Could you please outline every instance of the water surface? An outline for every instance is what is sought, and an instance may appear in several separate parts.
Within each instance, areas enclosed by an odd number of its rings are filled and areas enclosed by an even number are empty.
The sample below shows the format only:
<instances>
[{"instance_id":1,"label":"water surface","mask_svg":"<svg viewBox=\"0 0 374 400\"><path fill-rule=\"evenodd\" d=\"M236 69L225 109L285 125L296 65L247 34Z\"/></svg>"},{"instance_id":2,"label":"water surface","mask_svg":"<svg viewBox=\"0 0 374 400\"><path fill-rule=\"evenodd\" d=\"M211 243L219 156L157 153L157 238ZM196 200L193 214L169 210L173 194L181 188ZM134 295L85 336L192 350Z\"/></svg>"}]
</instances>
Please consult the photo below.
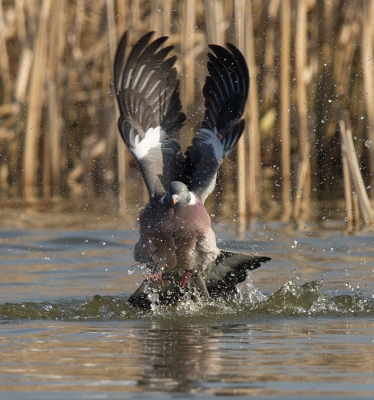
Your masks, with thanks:
<instances>
[{"instance_id":1,"label":"water surface","mask_svg":"<svg viewBox=\"0 0 374 400\"><path fill-rule=\"evenodd\" d=\"M242 301L238 303L185 301L170 307L159 307L150 312L133 310L124 301L142 280L141 268L132 268L132 250L138 236L135 230L100 229L64 230L4 230L0 232L0 262L2 274L0 290L0 398L19 399L27 393L28 398L197 398L210 399L218 396L237 397L325 397L336 395L354 398L374 395L374 311L373 297L374 281L374 238L370 231L347 237L337 230L297 231L260 225L237 241L230 225L215 226L220 247L271 256L273 260L251 274L251 283L242 286Z\"/></svg>"}]
</instances>

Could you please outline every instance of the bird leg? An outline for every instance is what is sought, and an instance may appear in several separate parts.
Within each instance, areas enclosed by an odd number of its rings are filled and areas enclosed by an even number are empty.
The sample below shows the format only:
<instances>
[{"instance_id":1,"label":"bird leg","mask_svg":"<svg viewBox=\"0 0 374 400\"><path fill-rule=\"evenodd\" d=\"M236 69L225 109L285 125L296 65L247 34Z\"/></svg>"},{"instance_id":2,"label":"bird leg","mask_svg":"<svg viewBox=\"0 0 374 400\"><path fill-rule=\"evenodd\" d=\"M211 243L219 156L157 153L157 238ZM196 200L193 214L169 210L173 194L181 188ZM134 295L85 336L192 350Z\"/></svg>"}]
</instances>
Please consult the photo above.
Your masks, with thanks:
<instances>
[{"instance_id":1,"label":"bird leg","mask_svg":"<svg viewBox=\"0 0 374 400\"><path fill-rule=\"evenodd\" d=\"M156 265L150 266L152 265L148 265L147 272L143 274L144 277L149 280L155 281L159 284L163 284L163 280L162 276L164 268L160 267Z\"/></svg>"},{"instance_id":2,"label":"bird leg","mask_svg":"<svg viewBox=\"0 0 374 400\"><path fill-rule=\"evenodd\" d=\"M193 272L193 270L186 270L183 275L180 284L183 289L188 283L190 279Z\"/></svg>"},{"instance_id":3,"label":"bird leg","mask_svg":"<svg viewBox=\"0 0 374 400\"><path fill-rule=\"evenodd\" d=\"M206 299L211 299L211 297L209 293L204 280L201 274L198 272L196 275L196 282L199 290L204 297L206 297Z\"/></svg>"},{"instance_id":4,"label":"bird leg","mask_svg":"<svg viewBox=\"0 0 374 400\"><path fill-rule=\"evenodd\" d=\"M163 284L162 273L160 273L156 271L157 272L152 272L148 274L144 275L146 279L156 281L157 283L161 285Z\"/></svg>"},{"instance_id":5,"label":"bird leg","mask_svg":"<svg viewBox=\"0 0 374 400\"><path fill-rule=\"evenodd\" d=\"M211 298L203 277L202 276L200 272L196 272L195 276L197 287L199 291L206 299L210 299ZM181 287L184 288L188 283L191 277L194 272L194 270L186 270L183 275L181 281Z\"/></svg>"}]
</instances>

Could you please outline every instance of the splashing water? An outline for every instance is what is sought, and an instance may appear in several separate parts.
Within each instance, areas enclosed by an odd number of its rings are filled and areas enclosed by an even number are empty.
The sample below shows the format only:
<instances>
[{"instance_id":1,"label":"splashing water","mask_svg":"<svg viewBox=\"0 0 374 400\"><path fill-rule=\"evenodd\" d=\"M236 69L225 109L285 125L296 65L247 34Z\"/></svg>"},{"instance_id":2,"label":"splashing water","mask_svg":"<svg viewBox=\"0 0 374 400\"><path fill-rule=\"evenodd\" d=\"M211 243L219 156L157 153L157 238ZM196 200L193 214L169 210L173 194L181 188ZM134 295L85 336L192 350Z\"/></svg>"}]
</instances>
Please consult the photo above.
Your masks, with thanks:
<instances>
[{"instance_id":1,"label":"splashing water","mask_svg":"<svg viewBox=\"0 0 374 400\"><path fill-rule=\"evenodd\" d=\"M81 320L130 320L147 316L162 316L167 318L185 315L202 315L209 316L229 314L242 312L268 315L272 314L288 316L315 315L328 315L335 316L351 314L374 316L374 298L364 297L358 292L353 295L339 295L333 296L324 294L321 282L317 281L311 281L299 286L292 281L287 282L274 293L268 297L263 294L248 280L239 285L237 298L233 301L226 301L222 299L203 299L198 292L187 292L182 299L173 305L158 305L158 294L150 290L149 297L152 302L151 311L145 311L127 305L125 299L118 297L109 297L95 296L91 299L84 301L73 300L55 303L36 302L6 303L0 305L0 320L39 320Z\"/></svg>"}]
</instances>

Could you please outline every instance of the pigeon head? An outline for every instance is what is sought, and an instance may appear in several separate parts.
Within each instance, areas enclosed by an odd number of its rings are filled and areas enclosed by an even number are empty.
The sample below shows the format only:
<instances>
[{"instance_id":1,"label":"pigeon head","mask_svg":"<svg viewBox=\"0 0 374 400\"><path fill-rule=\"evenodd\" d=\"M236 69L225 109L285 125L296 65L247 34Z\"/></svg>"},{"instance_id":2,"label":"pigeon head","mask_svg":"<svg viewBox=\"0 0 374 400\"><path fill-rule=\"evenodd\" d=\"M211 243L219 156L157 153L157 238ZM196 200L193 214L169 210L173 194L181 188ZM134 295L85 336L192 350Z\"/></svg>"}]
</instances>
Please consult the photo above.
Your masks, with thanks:
<instances>
[{"instance_id":1,"label":"pigeon head","mask_svg":"<svg viewBox=\"0 0 374 400\"><path fill-rule=\"evenodd\" d=\"M195 199L192 193L190 192L185 184L179 181L174 181L169 184L168 191L164 198L164 203L168 206L177 208L185 206L190 204L194 204Z\"/></svg>"}]
</instances>

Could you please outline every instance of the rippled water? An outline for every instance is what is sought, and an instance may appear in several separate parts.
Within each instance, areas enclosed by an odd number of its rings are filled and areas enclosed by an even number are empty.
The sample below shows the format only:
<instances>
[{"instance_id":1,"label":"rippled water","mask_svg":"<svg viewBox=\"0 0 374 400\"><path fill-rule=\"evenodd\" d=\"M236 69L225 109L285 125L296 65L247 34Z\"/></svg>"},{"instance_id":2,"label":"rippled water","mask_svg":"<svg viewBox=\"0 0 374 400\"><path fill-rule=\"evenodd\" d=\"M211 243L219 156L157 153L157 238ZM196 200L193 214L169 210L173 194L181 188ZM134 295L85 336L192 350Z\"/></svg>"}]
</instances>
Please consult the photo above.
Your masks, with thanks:
<instances>
[{"instance_id":1,"label":"rippled water","mask_svg":"<svg viewBox=\"0 0 374 400\"><path fill-rule=\"evenodd\" d=\"M109 398L214 398L218 396L237 397L320 397L334 395L351 397L374 396L374 238L370 231L353 236L344 236L336 230L298 232L274 226L259 226L242 240L236 240L230 226L216 226L220 248L248 251L270 256L273 260L251 274L251 281L241 287L242 301L238 303L192 301L188 299L174 306L160 307L150 312L135 310L126 305L125 300L142 280L141 269L132 270L132 248L137 238L137 231L129 230L18 230L0 231L0 260L2 276L0 284L0 397L9 399L28 398L42 399Z\"/></svg>"}]
</instances>

